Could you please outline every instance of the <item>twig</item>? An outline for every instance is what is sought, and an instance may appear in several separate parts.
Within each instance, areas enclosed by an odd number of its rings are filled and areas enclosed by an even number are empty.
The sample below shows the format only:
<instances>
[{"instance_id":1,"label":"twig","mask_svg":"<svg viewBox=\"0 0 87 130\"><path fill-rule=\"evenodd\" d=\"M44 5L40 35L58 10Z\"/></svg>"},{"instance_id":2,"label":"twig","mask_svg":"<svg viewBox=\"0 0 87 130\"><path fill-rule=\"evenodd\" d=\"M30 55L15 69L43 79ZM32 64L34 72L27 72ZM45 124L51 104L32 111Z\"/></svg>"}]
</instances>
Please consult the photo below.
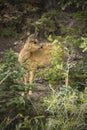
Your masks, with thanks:
<instances>
[{"instance_id":1,"label":"twig","mask_svg":"<svg viewBox=\"0 0 87 130\"><path fill-rule=\"evenodd\" d=\"M0 82L1 85L8 77L11 73L8 72L8 73Z\"/></svg>"}]
</instances>

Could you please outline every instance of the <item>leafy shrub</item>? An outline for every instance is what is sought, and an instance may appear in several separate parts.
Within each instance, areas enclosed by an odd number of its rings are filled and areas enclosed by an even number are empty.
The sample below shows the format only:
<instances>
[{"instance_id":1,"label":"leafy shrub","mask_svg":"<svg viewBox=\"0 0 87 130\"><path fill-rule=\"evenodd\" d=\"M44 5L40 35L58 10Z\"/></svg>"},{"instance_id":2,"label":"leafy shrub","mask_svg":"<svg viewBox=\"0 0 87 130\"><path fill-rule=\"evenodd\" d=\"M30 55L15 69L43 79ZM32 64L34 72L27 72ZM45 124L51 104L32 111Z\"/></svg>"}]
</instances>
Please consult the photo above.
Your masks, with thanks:
<instances>
[{"instance_id":1,"label":"leafy shrub","mask_svg":"<svg viewBox=\"0 0 87 130\"><path fill-rule=\"evenodd\" d=\"M17 125L16 126L16 130L24 129L27 130L40 130L38 129L44 130L45 128L45 126L43 122L44 116L38 116L32 117L30 120L29 116L24 117L24 120L22 121L20 121L22 122Z\"/></svg>"},{"instance_id":2,"label":"leafy shrub","mask_svg":"<svg viewBox=\"0 0 87 130\"><path fill-rule=\"evenodd\" d=\"M87 80L86 82L87 76L87 60L82 60L84 61L80 61L74 66L70 69L70 75L69 73L70 77L69 75L70 83L70 85L74 87L76 87L80 90L84 90L84 89L87 84Z\"/></svg>"},{"instance_id":3,"label":"leafy shrub","mask_svg":"<svg viewBox=\"0 0 87 130\"><path fill-rule=\"evenodd\" d=\"M58 0L57 3L59 6L60 4L60 7L64 10L69 7L73 6L77 8L80 8L85 9L87 5L86 1L84 0L66 0L68 1L62 0L64 1Z\"/></svg>"},{"instance_id":4,"label":"leafy shrub","mask_svg":"<svg viewBox=\"0 0 87 130\"><path fill-rule=\"evenodd\" d=\"M23 123L23 127L26 124L27 124L26 116L29 117L28 120L31 120L31 116L35 113L37 113L37 112L34 107L32 102L26 95L24 96L20 95L22 94L22 92L28 93L27 92L29 88L29 85L24 85L22 80L23 76L26 72L23 68L23 66L18 65L17 60L17 56L13 50L8 50L5 55L5 59L4 60L0 65L0 129L2 130L9 129L13 130L18 126ZM36 117L38 118L40 117ZM38 120L40 119L36 119ZM25 122L26 120L26 123Z\"/></svg>"},{"instance_id":5,"label":"leafy shrub","mask_svg":"<svg viewBox=\"0 0 87 130\"><path fill-rule=\"evenodd\" d=\"M65 62L63 58L63 57L65 54L64 55L65 51L64 53L65 49L64 51L64 45L61 44L57 45L56 46L56 42L58 42L58 39L54 40L52 44L54 45L52 52L52 57L51 66L52 66L49 70L49 83L54 84L58 83L56 84L58 84L59 81L64 80L66 76L65 77L66 73L65 75L66 72L65 67L65 63L63 62Z\"/></svg>"},{"instance_id":6,"label":"leafy shrub","mask_svg":"<svg viewBox=\"0 0 87 130\"><path fill-rule=\"evenodd\" d=\"M41 36L45 36L46 39L49 35L50 34L56 34L59 30L59 28L57 24L59 24L55 22L58 22L56 20L56 16L58 13L58 11L56 10L51 10L49 11L48 12L43 14L40 19L39 19L35 22L34 22L33 26L34 24L35 29L40 35Z\"/></svg>"},{"instance_id":7,"label":"leafy shrub","mask_svg":"<svg viewBox=\"0 0 87 130\"><path fill-rule=\"evenodd\" d=\"M87 24L86 22L87 20L87 16L86 18L87 14L87 11L78 11L74 13L74 16L76 20L81 21L82 21Z\"/></svg>"},{"instance_id":8,"label":"leafy shrub","mask_svg":"<svg viewBox=\"0 0 87 130\"><path fill-rule=\"evenodd\" d=\"M57 91L55 91L52 87L51 89L52 91L50 96L44 99L44 104L47 108L47 112L49 112L50 116L48 116L47 121L47 130L54 130L58 129L63 130L84 130L82 129L86 130L87 126L87 113L86 115L87 111L87 91L83 92L80 92L76 89L72 89L74 88L67 86L69 87L63 87L59 89L61 90Z\"/></svg>"},{"instance_id":9,"label":"leafy shrub","mask_svg":"<svg viewBox=\"0 0 87 130\"><path fill-rule=\"evenodd\" d=\"M87 38L82 37L82 42L80 47L83 49L83 52L87 51Z\"/></svg>"}]
</instances>

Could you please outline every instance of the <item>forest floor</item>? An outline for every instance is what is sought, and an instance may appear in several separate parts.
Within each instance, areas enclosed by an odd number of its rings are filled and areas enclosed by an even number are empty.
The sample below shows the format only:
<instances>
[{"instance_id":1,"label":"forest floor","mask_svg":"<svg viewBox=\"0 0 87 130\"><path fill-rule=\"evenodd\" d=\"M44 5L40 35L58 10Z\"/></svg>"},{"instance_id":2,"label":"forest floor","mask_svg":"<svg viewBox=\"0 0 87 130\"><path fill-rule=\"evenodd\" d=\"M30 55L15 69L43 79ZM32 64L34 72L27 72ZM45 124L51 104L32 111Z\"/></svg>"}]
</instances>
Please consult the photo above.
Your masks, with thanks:
<instances>
[{"instance_id":1,"label":"forest floor","mask_svg":"<svg viewBox=\"0 0 87 130\"><path fill-rule=\"evenodd\" d=\"M9 37L5 38L7 37L0 37L0 59L2 59L3 55L4 57L5 52L11 48L14 49L17 51L17 48L15 49L15 44L14 45L15 41L15 40Z\"/></svg>"}]
</instances>

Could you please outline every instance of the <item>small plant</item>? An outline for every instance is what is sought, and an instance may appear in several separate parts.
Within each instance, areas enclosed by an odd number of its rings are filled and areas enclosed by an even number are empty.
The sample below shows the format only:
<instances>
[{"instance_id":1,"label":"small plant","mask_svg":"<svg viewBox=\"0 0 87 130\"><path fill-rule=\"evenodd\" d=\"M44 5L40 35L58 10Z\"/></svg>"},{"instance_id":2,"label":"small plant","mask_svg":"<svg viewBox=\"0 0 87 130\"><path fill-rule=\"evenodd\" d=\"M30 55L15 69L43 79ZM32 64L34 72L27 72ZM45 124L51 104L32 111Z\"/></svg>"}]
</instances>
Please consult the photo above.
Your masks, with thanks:
<instances>
[{"instance_id":1,"label":"small plant","mask_svg":"<svg viewBox=\"0 0 87 130\"><path fill-rule=\"evenodd\" d=\"M58 81L63 79L64 81L65 77L65 74L64 61L63 57L65 52L64 51L64 46L61 44L59 44L57 39L55 40L54 40L52 44L53 44L54 48L53 46L52 54L52 58L51 65L52 66L49 70L49 83L54 84L60 82ZM56 45L56 41L58 44L59 45Z\"/></svg>"},{"instance_id":2,"label":"small plant","mask_svg":"<svg viewBox=\"0 0 87 130\"><path fill-rule=\"evenodd\" d=\"M45 126L43 122L44 118L44 116L37 116L30 118L29 116L23 117L22 115L22 120L17 126L16 124L16 129L15 130L25 129L34 130L40 130L38 129L44 130L45 128Z\"/></svg>"},{"instance_id":3,"label":"small plant","mask_svg":"<svg viewBox=\"0 0 87 130\"><path fill-rule=\"evenodd\" d=\"M52 92L50 96L44 99L44 103L47 108L47 113L48 111L50 115L51 114L47 119L47 130L54 130L58 129L63 130L84 130L82 129L86 130L87 126L87 120L86 122L87 117L86 112L87 114L87 92L80 92L76 89L72 89L74 88L68 86L67 88L65 87L59 89L61 90L57 91L56 91L52 88L51 87Z\"/></svg>"},{"instance_id":4,"label":"small plant","mask_svg":"<svg viewBox=\"0 0 87 130\"><path fill-rule=\"evenodd\" d=\"M82 42L80 47L83 49L83 52L87 51L87 38L82 37Z\"/></svg>"}]
</instances>

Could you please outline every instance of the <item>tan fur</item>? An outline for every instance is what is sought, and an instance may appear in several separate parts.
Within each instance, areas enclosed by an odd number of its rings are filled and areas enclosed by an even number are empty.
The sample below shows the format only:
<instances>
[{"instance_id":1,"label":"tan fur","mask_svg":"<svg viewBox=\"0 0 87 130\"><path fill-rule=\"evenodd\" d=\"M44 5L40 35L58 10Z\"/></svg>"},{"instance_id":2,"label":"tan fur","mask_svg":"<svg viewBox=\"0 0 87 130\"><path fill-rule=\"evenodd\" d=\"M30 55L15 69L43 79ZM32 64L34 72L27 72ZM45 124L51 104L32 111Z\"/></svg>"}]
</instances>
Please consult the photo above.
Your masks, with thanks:
<instances>
[{"instance_id":1,"label":"tan fur","mask_svg":"<svg viewBox=\"0 0 87 130\"><path fill-rule=\"evenodd\" d=\"M33 43L29 41L29 42L26 43L21 51L20 51L18 60L20 64L21 64L25 63L24 67L27 69L31 70L30 73L29 83L31 84L33 81L36 69L37 70L40 66L40 68L48 65L51 63L51 56L52 58L51 53L53 48L52 46L54 45L50 44L45 44L42 46L43 45L38 45ZM27 78L28 76L24 78L24 81L26 85L27 83ZM29 91L29 94L33 93L31 92L33 91Z\"/></svg>"}]
</instances>

